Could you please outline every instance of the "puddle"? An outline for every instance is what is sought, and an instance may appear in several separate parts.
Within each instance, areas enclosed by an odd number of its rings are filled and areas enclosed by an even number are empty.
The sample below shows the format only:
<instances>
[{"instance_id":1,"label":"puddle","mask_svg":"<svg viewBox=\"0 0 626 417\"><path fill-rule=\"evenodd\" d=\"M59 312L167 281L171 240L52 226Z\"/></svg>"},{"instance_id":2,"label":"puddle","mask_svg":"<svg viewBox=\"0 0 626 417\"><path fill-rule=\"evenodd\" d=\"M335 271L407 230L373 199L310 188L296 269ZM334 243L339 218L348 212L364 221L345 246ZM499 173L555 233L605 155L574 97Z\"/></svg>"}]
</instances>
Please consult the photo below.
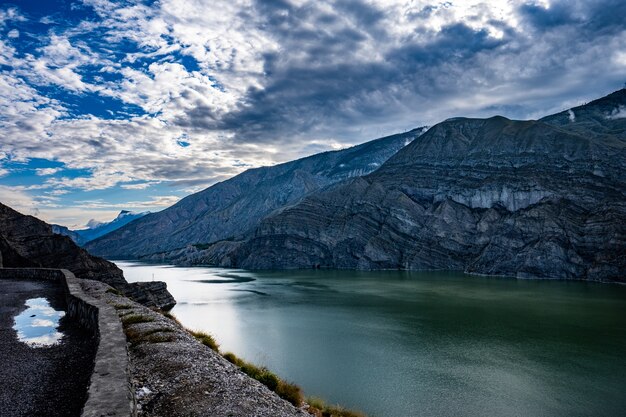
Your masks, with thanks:
<instances>
[{"instance_id":1,"label":"puddle","mask_svg":"<svg viewBox=\"0 0 626 417\"><path fill-rule=\"evenodd\" d=\"M28 308L15 317L13 329L16 330L19 340L34 347L40 347L51 346L59 342L64 335L57 330L59 324L59 320L65 315L65 311L58 311L51 307L47 299L43 298L34 298L26 300L25 304Z\"/></svg>"}]
</instances>

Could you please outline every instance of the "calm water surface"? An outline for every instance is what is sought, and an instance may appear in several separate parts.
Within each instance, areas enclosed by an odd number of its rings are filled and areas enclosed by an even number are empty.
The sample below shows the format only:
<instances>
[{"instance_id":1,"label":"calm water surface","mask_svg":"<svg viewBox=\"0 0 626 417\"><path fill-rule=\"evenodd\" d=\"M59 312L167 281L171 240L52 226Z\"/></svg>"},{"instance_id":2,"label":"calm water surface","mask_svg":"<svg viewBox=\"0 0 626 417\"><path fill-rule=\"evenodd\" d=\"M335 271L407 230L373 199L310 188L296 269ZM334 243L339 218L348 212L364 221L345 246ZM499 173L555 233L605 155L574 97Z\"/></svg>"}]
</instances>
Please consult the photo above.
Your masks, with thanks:
<instances>
[{"instance_id":1,"label":"calm water surface","mask_svg":"<svg viewBox=\"0 0 626 417\"><path fill-rule=\"evenodd\" d=\"M246 359L274 370L277 374L302 386L307 394L361 410L373 416L626 416L626 286L560 281L532 281L468 276L456 273L317 271L256 272L216 268L187 268L116 261L129 281L164 280L178 303L172 312L188 327L214 333L224 351L231 351Z\"/></svg>"}]
</instances>

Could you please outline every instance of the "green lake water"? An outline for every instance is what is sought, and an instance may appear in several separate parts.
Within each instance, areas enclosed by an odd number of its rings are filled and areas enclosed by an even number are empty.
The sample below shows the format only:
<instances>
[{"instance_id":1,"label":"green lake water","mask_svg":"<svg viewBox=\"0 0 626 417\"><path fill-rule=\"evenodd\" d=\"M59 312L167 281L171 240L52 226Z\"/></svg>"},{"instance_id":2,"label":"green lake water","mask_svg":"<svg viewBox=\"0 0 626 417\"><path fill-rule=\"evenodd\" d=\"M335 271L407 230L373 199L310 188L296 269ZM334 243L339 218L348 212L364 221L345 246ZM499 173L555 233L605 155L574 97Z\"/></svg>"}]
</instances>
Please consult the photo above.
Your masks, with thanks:
<instances>
[{"instance_id":1,"label":"green lake water","mask_svg":"<svg viewBox=\"0 0 626 417\"><path fill-rule=\"evenodd\" d=\"M129 281L164 280L178 303L172 312L185 326L214 334L224 352L230 351L247 360L268 367L284 379L298 383L307 394L362 411L371 416L626 416L626 286L566 281L540 281L470 276L458 273L422 272L291 271L256 272L218 268L189 268L116 261Z\"/></svg>"}]
</instances>

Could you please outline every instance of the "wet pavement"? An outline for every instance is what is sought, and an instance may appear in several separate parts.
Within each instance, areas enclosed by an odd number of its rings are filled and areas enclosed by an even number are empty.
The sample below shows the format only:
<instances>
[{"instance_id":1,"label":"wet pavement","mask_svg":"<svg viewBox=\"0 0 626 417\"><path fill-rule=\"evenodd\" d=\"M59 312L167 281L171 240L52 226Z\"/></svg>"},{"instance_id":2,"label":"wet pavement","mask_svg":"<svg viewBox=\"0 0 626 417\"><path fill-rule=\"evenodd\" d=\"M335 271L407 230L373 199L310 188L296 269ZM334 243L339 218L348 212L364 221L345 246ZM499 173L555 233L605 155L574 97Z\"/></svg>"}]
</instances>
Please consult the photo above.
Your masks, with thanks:
<instances>
[{"instance_id":1,"label":"wet pavement","mask_svg":"<svg viewBox=\"0 0 626 417\"><path fill-rule=\"evenodd\" d=\"M62 312L66 309L63 291L56 283L44 281L0 280L0 414L4 417L40 416L51 417L61 416L65 417L78 416L85 402L97 344L96 338L79 327Z\"/></svg>"}]
</instances>

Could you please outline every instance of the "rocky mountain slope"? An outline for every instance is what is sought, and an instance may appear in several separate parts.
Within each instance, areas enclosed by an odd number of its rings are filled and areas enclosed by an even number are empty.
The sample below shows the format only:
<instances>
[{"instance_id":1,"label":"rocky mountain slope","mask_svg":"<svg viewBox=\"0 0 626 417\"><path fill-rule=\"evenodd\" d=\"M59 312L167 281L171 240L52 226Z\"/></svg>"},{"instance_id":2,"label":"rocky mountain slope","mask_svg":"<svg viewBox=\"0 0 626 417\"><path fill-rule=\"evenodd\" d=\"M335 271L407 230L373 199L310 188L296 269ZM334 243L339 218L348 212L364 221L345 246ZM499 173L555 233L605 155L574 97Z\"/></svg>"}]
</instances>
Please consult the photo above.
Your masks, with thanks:
<instances>
[{"instance_id":1,"label":"rocky mountain slope","mask_svg":"<svg viewBox=\"0 0 626 417\"><path fill-rule=\"evenodd\" d=\"M72 271L77 277L102 281L116 288L132 298L149 306L154 306L162 308L172 307L175 302L163 282L128 284L121 270L114 264L103 259L91 255L85 250L80 248L68 237L53 233L51 225L31 216L23 215L0 202L0 267L29 267L62 268Z\"/></svg>"},{"instance_id":2,"label":"rocky mountain slope","mask_svg":"<svg viewBox=\"0 0 626 417\"><path fill-rule=\"evenodd\" d=\"M544 122L585 136L604 137L604 141L626 141L626 89L621 89L609 95L593 101L585 105L575 107L559 113L539 119Z\"/></svg>"},{"instance_id":3,"label":"rocky mountain slope","mask_svg":"<svg viewBox=\"0 0 626 417\"><path fill-rule=\"evenodd\" d=\"M540 121L514 121L501 117L486 119L450 119L435 126L396 154L372 174L328 187L264 219L256 230L242 240L218 242L194 257L194 262L248 268L274 268L451 269L474 273L528 277L626 281L626 144L623 138L624 119L616 117L626 103L625 90L573 110L575 118L571 120L567 111Z\"/></svg>"},{"instance_id":4,"label":"rocky mountain slope","mask_svg":"<svg viewBox=\"0 0 626 417\"><path fill-rule=\"evenodd\" d=\"M409 132L372 141L347 149L323 153L279 165L248 170L241 174L187 197L168 209L148 215L89 243L84 247L94 254L111 258L134 258L159 252L169 251L195 244L204 244L239 236L257 225L260 220L276 209L295 202L307 194L326 186L348 178L367 174L373 171L404 146L422 133L424 129L416 129Z\"/></svg>"}]
</instances>

